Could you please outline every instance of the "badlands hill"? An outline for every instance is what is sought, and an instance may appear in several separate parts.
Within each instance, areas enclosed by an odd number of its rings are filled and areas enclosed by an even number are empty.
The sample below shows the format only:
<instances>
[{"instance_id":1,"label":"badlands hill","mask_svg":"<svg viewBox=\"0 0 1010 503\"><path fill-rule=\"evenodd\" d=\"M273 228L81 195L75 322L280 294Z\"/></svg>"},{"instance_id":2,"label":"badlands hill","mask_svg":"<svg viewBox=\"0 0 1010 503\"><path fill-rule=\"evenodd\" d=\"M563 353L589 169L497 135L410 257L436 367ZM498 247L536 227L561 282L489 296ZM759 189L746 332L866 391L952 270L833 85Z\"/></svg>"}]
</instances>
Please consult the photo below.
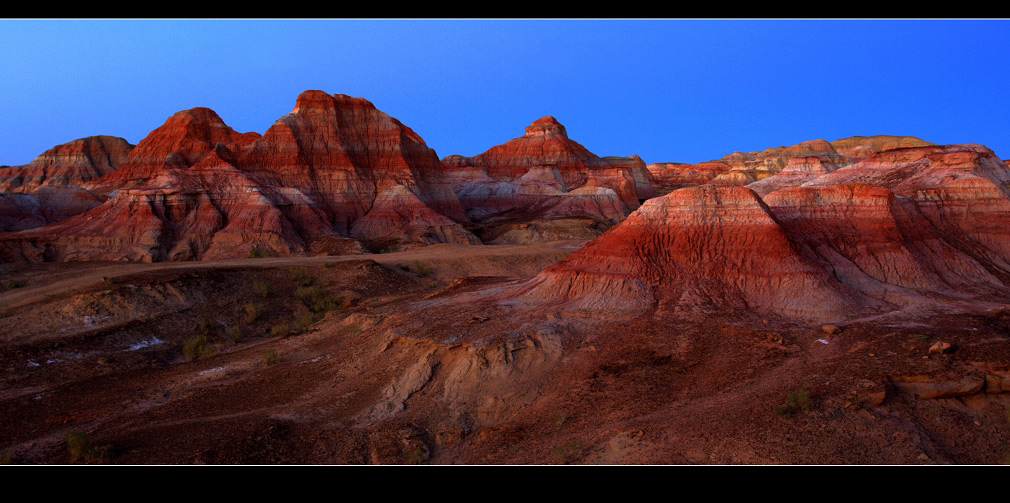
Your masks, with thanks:
<instances>
[{"instance_id":1,"label":"badlands hill","mask_svg":"<svg viewBox=\"0 0 1010 503\"><path fill-rule=\"evenodd\" d=\"M81 184L82 189L109 197L101 206L51 225L4 237L3 249L7 259L48 260L187 260L242 256L252 253L275 255L308 254L316 244L350 236L371 246L402 242L412 246L443 242L480 243L463 225L468 222L435 154L416 134L363 99L308 91L300 95L292 113L278 120L265 134L234 132L211 109L197 108L176 113L139 143L113 172Z\"/></svg>"},{"instance_id":2,"label":"badlands hill","mask_svg":"<svg viewBox=\"0 0 1010 503\"><path fill-rule=\"evenodd\" d=\"M13 182L0 197L0 273L0 460L16 463L462 463L995 464L1010 460L1010 166L982 145L933 145L911 137L855 137L731 155L705 164L647 164L638 157L599 157L575 142L552 116L534 121L521 136L472 157L438 157L416 133L362 99L308 90L265 134L235 132L206 107L178 112L134 147L107 139L24 167L2 168ZM48 196L66 188L95 199L91 207Z\"/></svg>"},{"instance_id":3,"label":"badlands hill","mask_svg":"<svg viewBox=\"0 0 1010 503\"><path fill-rule=\"evenodd\" d=\"M524 294L573 308L641 312L741 312L825 322L905 308L912 304L965 303L1004 299L1010 278L1010 238L1006 231L1010 205L1010 171L989 149L975 145L900 148L879 152L860 162L831 171L795 187L782 188L761 196L749 188L710 184L680 189L649 201L619 225L538 276ZM790 175L785 170L764 180Z\"/></svg>"},{"instance_id":4,"label":"badlands hill","mask_svg":"<svg viewBox=\"0 0 1010 503\"><path fill-rule=\"evenodd\" d=\"M533 123L525 135L471 159L453 155L441 161L416 133L363 99L308 90L298 97L294 110L262 134L232 131L210 108L196 108L176 113L134 147L105 137L58 146L26 166L6 169L1 179L7 189L0 201L4 230L21 232L0 236L0 255L6 260L55 261L80 260L200 260L264 254L278 256L408 248L438 243L481 244L480 233L488 242L592 236L626 217L642 200L655 195L645 163L638 157L598 157L567 137L564 126L548 116ZM43 182L63 188L58 197L41 192ZM32 196L13 196L34 189Z\"/></svg>"}]
</instances>

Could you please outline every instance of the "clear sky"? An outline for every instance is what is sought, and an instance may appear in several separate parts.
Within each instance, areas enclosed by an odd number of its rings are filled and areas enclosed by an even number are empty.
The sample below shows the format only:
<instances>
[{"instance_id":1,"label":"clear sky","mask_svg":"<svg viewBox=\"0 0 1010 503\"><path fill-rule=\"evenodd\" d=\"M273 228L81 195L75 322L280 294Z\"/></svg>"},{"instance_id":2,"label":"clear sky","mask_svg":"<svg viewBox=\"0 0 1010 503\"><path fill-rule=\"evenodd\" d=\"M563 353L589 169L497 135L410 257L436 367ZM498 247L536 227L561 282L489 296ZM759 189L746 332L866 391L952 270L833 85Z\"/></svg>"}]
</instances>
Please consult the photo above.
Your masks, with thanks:
<instances>
[{"instance_id":1,"label":"clear sky","mask_svg":"<svg viewBox=\"0 0 1010 503\"><path fill-rule=\"evenodd\" d=\"M291 110L300 91L314 89L363 97L416 131L442 157L452 154L474 155L523 134L524 128L535 119L551 114L566 126L570 137L600 156L638 154L647 162L703 162L737 151L752 151L819 138L831 140L857 135L912 135L938 144L979 143L1010 159L1010 20L183 20L0 20L0 164L22 165L52 146L90 135L120 136L135 144L175 112L199 106L212 108L236 131L262 133Z\"/></svg>"}]
</instances>

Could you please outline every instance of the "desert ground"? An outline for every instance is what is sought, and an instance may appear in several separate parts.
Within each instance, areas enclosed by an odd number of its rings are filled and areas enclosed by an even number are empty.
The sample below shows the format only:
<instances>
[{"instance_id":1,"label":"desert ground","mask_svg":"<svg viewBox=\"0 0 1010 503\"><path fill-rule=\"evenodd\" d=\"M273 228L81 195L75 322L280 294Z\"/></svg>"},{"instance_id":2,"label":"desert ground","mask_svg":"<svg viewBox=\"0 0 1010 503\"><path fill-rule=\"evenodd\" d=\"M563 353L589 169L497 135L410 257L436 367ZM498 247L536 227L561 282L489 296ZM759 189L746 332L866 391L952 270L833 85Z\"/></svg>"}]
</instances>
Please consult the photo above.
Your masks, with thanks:
<instances>
[{"instance_id":1,"label":"desert ground","mask_svg":"<svg viewBox=\"0 0 1010 503\"><path fill-rule=\"evenodd\" d=\"M590 318L579 313L500 301L498 293L532 277L582 245L583 240L541 244L472 246L443 244L394 253L339 256L257 258L196 262L3 264L4 276L18 285L0 292L1 440L5 462L19 464L885 464L998 464L1010 455L1010 395L999 392L1009 382L1010 310L909 310L828 327L740 315L679 318L649 312L632 319Z\"/></svg>"}]
</instances>

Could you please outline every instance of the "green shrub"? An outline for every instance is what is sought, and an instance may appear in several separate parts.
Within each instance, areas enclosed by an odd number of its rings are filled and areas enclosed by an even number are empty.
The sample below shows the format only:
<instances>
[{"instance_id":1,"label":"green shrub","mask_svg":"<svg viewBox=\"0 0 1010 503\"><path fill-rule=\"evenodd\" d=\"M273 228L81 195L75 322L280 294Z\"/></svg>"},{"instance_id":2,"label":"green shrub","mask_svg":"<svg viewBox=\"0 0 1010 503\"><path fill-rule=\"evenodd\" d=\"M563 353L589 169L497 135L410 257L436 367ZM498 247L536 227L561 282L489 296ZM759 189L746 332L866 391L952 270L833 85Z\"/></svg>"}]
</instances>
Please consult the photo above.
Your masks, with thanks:
<instances>
[{"instance_id":1,"label":"green shrub","mask_svg":"<svg viewBox=\"0 0 1010 503\"><path fill-rule=\"evenodd\" d=\"M299 286L295 292L295 296L309 309L314 313L323 313L335 310L339 307L335 299L327 292L321 288L316 286Z\"/></svg>"},{"instance_id":2,"label":"green shrub","mask_svg":"<svg viewBox=\"0 0 1010 503\"><path fill-rule=\"evenodd\" d=\"M270 366L275 364L279 362L279 358L278 354L275 349L270 348L272 349L268 349L264 355L263 362L265 365Z\"/></svg>"},{"instance_id":3,"label":"green shrub","mask_svg":"<svg viewBox=\"0 0 1010 503\"><path fill-rule=\"evenodd\" d=\"M255 303L249 302L250 303L245 303L244 308L245 313L244 320L247 323L252 323L258 319L262 313L262 309L260 305Z\"/></svg>"},{"instance_id":4,"label":"green shrub","mask_svg":"<svg viewBox=\"0 0 1010 503\"><path fill-rule=\"evenodd\" d=\"M214 354L214 348L210 345L206 335L200 334L185 341L183 347L183 352L188 362L198 359L210 356Z\"/></svg>"},{"instance_id":5,"label":"green shrub","mask_svg":"<svg viewBox=\"0 0 1010 503\"><path fill-rule=\"evenodd\" d=\"M272 326L270 330L270 336L278 336L286 334L290 329L287 324L278 324Z\"/></svg>"},{"instance_id":6,"label":"green shrub","mask_svg":"<svg viewBox=\"0 0 1010 503\"><path fill-rule=\"evenodd\" d=\"M425 277L431 274L432 270L430 267L420 261L415 261L415 270L416 274L420 277Z\"/></svg>"},{"instance_id":7,"label":"green shrub","mask_svg":"<svg viewBox=\"0 0 1010 503\"><path fill-rule=\"evenodd\" d=\"M235 343L239 343L242 339L244 335L242 330L240 326L232 326L228 331L228 335L231 340Z\"/></svg>"},{"instance_id":8,"label":"green shrub","mask_svg":"<svg viewBox=\"0 0 1010 503\"><path fill-rule=\"evenodd\" d=\"M421 447L416 447L406 452L406 460L407 464L415 465L422 464L426 460L424 451Z\"/></svg>"},{"instance_id":9,"label":"green shrub","mask_svg":"<svg viewBox=\"0 0 1010 503\"><path fill-rule=\"evenodd\" d=\"M87 462L107 462L114 456L114 449L112 445L108 444L100 446L93 446L90 437L85 433L78 431L72 431L67 435L66 440L70 456L72 462L86 461Z\"/></svg>"},{"instance_id":10,"label":"green shrub","mask_svg":"<svg viewBox=\"0 0 1010 503\"><path fill-rule=\"evenodd\" d=\"M11 279L7 279L2 282L4 288L9 290L19 288L25 285L23 282Z\"/></svg>"},{"instance_id":11,"label":"green shrub","mask_svg":"<svg viewBox=\"0 0 1010 503\"><path fill-rule=\"evenodd\" d=\"M306 331L312 324L315 320L312 312L307 311L303 311L296 315L294 326L296 331L300 333Z\"/></svg>"},{"instance_id":12,"label":"green shrub","mask_svg":"<svg viewBox=\"0 0 1010 503\"><path fill-rule=\"evenodd\" d=\"M72 431L67 434L66 441L68 446L70 457L72 462L77 462L86 458L91 453L91 441L89 436L85 433L78 431Z\"/></svg>"},{"instance_id":13,"label":"green shrub","mask_svg":"<svg viewBox=\"0 0 1010 503\"><path fill-rule=\"evenodd\" d=\"M314 280L309 273L307 268L303 267L293 267L289 269L291 275L291 279L301 286L306 287L313 284Z\"/></svg>"},{"instance_id":14,"label":"green shrub","mask_svg":"<svg viewBox=\"0 0 1010 503\"><path fill-rule=\"evenodd\" d=\"M806 412L812 407L812 401L809 392L805 389L799 388L789 391L787 394L786 401L780 405L774 406L775 413L783 417L790 418L801 412Z\"/></svg>"},{"instance_id":15,"label":"green shrub","mask_svg":"<svg viewBox=\"0 0 1010 503\"><path fill-rule=\"evenodd\" d=\"M199 320L195 329L195 333L198 335L206 336L210 335L210 331L212 326L212 322L208 318L204 317Z\"/></svg>"},{"instance_id":16,"label":"green shrub","mask_svg":"<svg viewBox=\"0 0 1010 503\"><path fill-rule=\"evenodd\" d=\"M269 256L268 252L262 250L258 247L253 247L249 252L247 258L264 258Z\"/></svg>"},{"instance_id":17,"label":"green shrub","mask_svg":"<svg viewBox=\"0 0 1010 503\"><path fill-rule=\"evenodd\" d=\"M266 298L270 293L270 288L269 284L265 281L261 280L256 280L253 284L253 290L259 297Z\"/></svg>"},{"instance_id":18,"label":"green shrub","mask_svg":"<svg viewBox=\"0 0 1010 503\"><path fill-rule=\"evenodd\" d=\"M382 254L398 252L399 250L399 246L395 244L390 244L380 249L379 253Z\"/></svg>"}]
</instances>

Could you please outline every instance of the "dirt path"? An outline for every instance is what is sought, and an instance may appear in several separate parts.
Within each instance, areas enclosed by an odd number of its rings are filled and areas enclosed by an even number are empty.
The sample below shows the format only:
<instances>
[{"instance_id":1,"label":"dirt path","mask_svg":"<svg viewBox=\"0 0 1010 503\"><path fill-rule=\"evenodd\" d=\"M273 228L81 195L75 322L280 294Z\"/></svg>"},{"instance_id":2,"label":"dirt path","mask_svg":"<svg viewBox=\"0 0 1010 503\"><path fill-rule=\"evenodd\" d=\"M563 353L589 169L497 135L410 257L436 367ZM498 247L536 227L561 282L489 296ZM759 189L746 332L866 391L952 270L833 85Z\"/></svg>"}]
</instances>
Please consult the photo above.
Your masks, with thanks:
<instances>
[{"instance_id":1,"label":"dirt path","mask_svg":"<svg viewBox=\"0 0 1010 503\"><path fill-rule=\"evenodd\" d=\"M100 263L65 278L66 274L58 275L55 280L11 290L0 292L0 310L10 309L41 301L47 298L93 287L104 283L105 279L152 271L218 268L275 267L321 265L332 262L370 259L382 264L409 264L419 261L435 263L447 261L485 257L530 257L561 253L567 254L581 247L587 241L579 240L523 245L486 245L478 246L454 244L440 244L399 252L380 254L305 257L301 256L262 258L254 259L247 258L210 261L139 263Z\"/></svg>"}]
</instances>

